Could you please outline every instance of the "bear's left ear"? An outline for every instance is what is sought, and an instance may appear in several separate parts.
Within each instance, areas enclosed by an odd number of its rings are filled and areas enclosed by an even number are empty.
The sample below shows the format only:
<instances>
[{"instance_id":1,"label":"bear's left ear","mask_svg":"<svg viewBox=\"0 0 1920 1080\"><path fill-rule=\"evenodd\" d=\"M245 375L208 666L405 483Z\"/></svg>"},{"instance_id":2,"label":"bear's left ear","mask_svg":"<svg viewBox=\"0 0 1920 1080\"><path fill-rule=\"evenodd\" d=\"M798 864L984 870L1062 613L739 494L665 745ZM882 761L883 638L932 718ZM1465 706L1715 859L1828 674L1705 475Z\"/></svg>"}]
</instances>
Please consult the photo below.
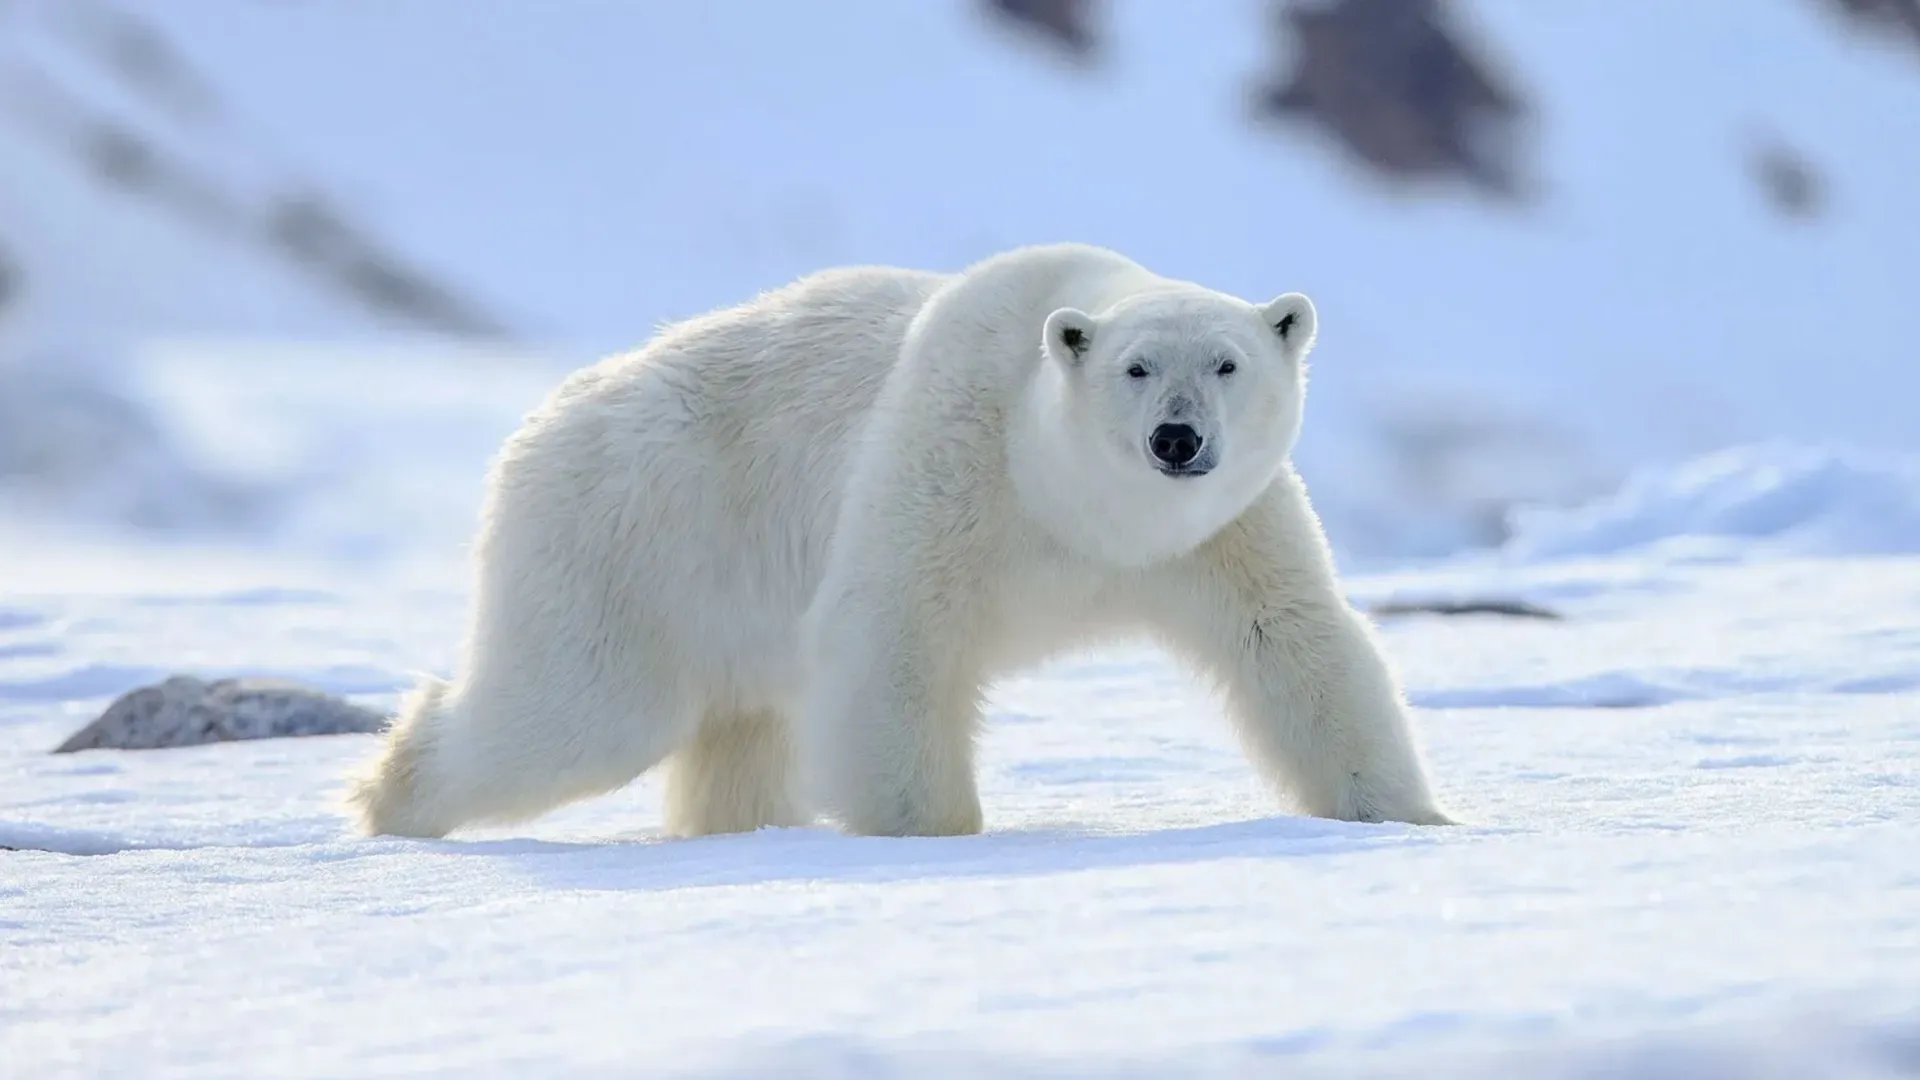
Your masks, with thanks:
<instances>
[{"instance_id":1,"label":"bear's left ear","mask_svg":"<svg viewBox=\"0 0 1920 1080\"><path fill-rule=\"evenodd\" d=\"M1052 312L1045 322L1043 332L1044 344L1047 354L1064 367L1071 369L1077 367L1092 345L1095 323L1093 317L1076 308L1062 308Z\"/></svg>"},{"instance_id":2,"label":"bear's left ear","mask_svg":"<svg viewBox=\"0 0 1920 1080\"><path fill-rule=\"evenodd\" d=\"M1277 335L1290 354L1296 357L1303 356L1313 345L1317 332L1317 312L1311 300L1304 293L1290 292L1276 297L1260 308L1261 317Z\"/></svg>"}]
</instances>

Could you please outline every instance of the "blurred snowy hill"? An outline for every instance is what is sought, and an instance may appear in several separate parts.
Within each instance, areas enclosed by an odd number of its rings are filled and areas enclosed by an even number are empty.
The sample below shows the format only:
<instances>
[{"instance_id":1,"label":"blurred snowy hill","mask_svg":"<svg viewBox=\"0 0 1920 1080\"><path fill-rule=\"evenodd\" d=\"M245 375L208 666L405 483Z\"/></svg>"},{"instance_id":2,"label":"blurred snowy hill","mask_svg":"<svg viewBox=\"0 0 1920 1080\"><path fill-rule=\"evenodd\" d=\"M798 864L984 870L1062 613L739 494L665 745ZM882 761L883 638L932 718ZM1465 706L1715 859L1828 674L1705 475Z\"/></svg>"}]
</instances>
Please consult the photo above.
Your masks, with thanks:
<instances>
[{"instance_id":1,"label":"blurred snowy hill","mask_svg":"<svg viewBox=\"0 0 1920 1080\"><path fill-rule=\"evenodd\" d=\"M460 6L195 0L5 0L0 28L0 499L21 528L93 525L280 542L304 498L358 482L341 465L474 478L490 446L563 364L641 340L656 322L723 304L827 263L886 262L949 268L1015 243L1070 238L1115 246L1161 270L1253 296L1296 287L1316 296L1325 324L1300 458L1342 551L1355 560L1392 560L1502 542L1513 503L1573 504L1611 492L1630 472L1757 440L1920 452L1910 415L1920 286L1920 51L1825 0L1712 0L1624 9L1606 0L1481 0L1448 9L1526 112L1526 199L1481 197L1456 185L1387 179L1365 160L1426 160L1304 119L1255 121L1261 96L1308 84L1310 54L1266 5L1098 4L1098 48L1063 64L1038 35L1010 36L969 3L574 0L563 8L490 0ZM323 420L284 396L273 423L333 432L296 440L311 456L276 476L206 432L261 422L181 403L167 380L217 367L229 397L256 400L340 374L326 407L391 417L391 424ZM462 439L411 440L392 394L464 371L534 355L521 388ZM451 502L433 514L459 521L471 505Z\"/></svg>"}]
</instances>

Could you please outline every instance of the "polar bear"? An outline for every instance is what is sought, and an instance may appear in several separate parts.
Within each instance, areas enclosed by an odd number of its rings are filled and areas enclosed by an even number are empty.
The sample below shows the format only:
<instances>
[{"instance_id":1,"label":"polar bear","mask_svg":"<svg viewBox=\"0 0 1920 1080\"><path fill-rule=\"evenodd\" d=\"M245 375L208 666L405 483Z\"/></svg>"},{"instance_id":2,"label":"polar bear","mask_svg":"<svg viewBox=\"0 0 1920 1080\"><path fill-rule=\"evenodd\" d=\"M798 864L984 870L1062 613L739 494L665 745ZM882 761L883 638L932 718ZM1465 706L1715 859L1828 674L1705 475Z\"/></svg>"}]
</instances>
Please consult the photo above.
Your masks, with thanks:
<instances>
[{"instance_id":1,"label":"polar bear","mask_svg":"<svg viewBox=\"0 0 1920 1080\"><path fill-rule=\"evenodd\" d=\"M1299 430L1317 310L1298 292L1256 304L1153 272L1102 247L1060 243L1014 249L950 274L876 266L822 271L738 305L666 327L641 349L574 373L511 436L491 466L474 556L475 596L455 682L425 679L403 704L380 754L349 792L366 832L437 837L467 823L510 823L622 785L665 762L667 831L693 836L807 822L820 812L859 835L956 835L983 829L973 763L982 692L992 679L1077 645L1148 634L1220 686L1237 733L1255 767L1306 814L1350 820L1443 824L1396 679L1367 622L1344 601L1319 523L1289 459Z\"/></svg>"}]
</instances>

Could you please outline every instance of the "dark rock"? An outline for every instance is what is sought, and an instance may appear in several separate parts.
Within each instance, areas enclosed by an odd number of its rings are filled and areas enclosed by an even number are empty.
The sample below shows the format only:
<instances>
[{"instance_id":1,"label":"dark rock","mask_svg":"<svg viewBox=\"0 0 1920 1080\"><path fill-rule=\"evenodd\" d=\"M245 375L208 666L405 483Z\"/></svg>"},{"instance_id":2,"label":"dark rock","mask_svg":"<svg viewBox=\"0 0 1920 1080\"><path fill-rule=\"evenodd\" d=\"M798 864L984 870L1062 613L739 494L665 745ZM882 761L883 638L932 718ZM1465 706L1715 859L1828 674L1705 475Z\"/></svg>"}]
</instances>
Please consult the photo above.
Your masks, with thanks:
<instances>
[{"instance_id":1,"label":"dark rock","mask_svg":"<svg viewBox=\"0 0 1920 1080\"><path fill-rule=\"evenodd\" d=\"M206 681L190 676L174 676L161 683L129 691L113 702L99 717L55 749L59 753L91 749L147 749L177 747L232 740L377 732L387 724L384 716L330 694L283 680L246 678Z\"/></svg>"},{"instance_id":2,"label":"dark rock","mask_svg":"<svg viewBox=\"0 0 1920 1080\"><path fill-rule=\"evenodd\" d=\"M1821 0L1824 4L1835 9L1861 29L1874 34L1903 41L1908 45L1920 48L1920 0Z\"/></svg>"},{"instance_id":3,"label":"dark rock","mask_svg":"<svg viewBox=\"0 0 1920 1080\"><path fill-rule=\"evenodd\" d=\"M1093 0L983 0L985 13L1017 30L1032 34L1075 60L1088 60L1098 47Z\"/></svg>"},{"instance_id":4,"label":"dark rock","mask_svg":"<svg viewBox=\"0 0 1920 1080\"><path fill-rule=\"evenodd\" d=\"M1556 611L1523 600L1511 599L1482 599L1478 600L1448 600L1392 601L1374 605L1371 609L1372 614L1382 617L1428 614L1444 616L1491 615L1552 621L1561 621L1564 617Z\"/></svg>"},{"instance_id":5,"label":"dark rock","mask_svg":"<svg viewBox=\"0 0 1920 1080\"><path fill-rule=\"evenodd\" d=\"M1756 180L1771 206L1783 216L1798 218L1812 218L1822 210L1824 192L1821 176L1807 157L1783 142L1770 140L1755 146L1751 153L1750 164Z\"/></svg>"},{"instance_id":6,"label":"dark rock","mask_svg":"<svg viewBox=\"0 0 1920 1080\"><path fill-rule=\"evenodd\" d=\"M5 247L0 245L0 312L4 312L14 301L21 292L24 281L24 273L17 263L9 256Z\"/></svg>"},{"instance_id":7,"label":"dark rock","mask_svg":"<svg viewBox=\"0 0 1920 1080\"><path fill-rule=\"evenodd\" d=\"M1327 0L1321 3L1276 3L1273 25L1280 46L1295 55L1292 70L1266 80L1256 95L1256 111L1265 120L1316 124L1378 174L1397 180L1457 177L1496 197L1518 198L1523 194L1519 165L1519 123L1528 111L1525 102L1482 57L1474 55L1438 0Z\"/></svg>"}]
</instances>

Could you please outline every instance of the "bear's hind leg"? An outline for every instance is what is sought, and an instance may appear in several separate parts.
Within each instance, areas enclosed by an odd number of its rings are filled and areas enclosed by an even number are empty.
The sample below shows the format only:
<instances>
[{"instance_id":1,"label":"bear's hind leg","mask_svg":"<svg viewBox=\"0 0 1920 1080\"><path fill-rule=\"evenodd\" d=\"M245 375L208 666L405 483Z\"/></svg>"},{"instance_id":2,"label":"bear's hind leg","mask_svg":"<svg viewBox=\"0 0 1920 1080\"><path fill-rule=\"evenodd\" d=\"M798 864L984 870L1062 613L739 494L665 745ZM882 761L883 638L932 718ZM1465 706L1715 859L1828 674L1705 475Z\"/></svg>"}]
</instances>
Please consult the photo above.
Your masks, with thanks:
<instances>
[{"instance_id":1,"label":"bear's hind leg","mask_svg":"<svg viewBox=\"0 0 1920 1080\"><path fill-rule=\"evenodd\" d=\"M709 712L692 738L674 752L667 764L665 823L668 832L681 837L752 831L764 826L804 825L809 817L801 810L794 787L794 743L787 719L771 709L742 713Z\"/></svg>"},{"instance_id":2,"label":"bear's hind leg","mask_svg":"<svg viewBox=\"0 0 1920 1080\"><path fill-rule=\"evenodd\" d=\"M636 679L635 665L591 663L591 652L570 652L550 639L542 657L508 657L480 649L469 662L476 674L458 686L431 680L408 699L386 735L381 753L349 791L365 833L438 838L465 824L522 822L569 802L615 790L657 765L692 735L695 715L666 689ZM550 694L516 678L516 659L538 661L552 673Z\"/></svg>"},{"instance_id":3,"label":"bear's hind leg","mask_svg":"<svg viewBox=\"0 0 1920 1080\"><path fill-rule=\"evenodd\" d=\"M441 799L431 780L422 776L423 761L439 731L447 723L444 713L448 684L438 679L427 679L402 700L398 713L384 733L381 750L366 770L351 781L347 798L357 813L362 830L369 834L440 838L460 823L461 813Z\"/></svg>"}]
</instances>

